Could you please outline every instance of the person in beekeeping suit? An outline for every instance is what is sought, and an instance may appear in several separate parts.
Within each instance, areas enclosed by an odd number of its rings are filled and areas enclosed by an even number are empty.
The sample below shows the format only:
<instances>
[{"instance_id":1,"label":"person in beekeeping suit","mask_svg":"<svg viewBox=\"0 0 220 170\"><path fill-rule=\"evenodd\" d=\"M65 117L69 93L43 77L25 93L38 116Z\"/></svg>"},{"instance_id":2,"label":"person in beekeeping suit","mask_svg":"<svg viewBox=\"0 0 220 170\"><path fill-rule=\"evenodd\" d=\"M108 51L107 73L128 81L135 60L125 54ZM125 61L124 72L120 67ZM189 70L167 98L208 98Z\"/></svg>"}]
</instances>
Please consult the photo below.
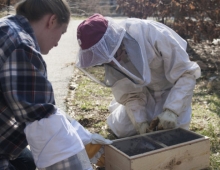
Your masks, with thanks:
<instances>
[{"instance_id":1,"label":"person in beekeeping suit","mask_svg":"<svg viewBox=\"0 0 220 170\"><path fill-rule=\"evenodd\" d=\"M170 129L178 127L188 129L190 124L191 116L191 103L196 80L201 74L201 70L197 63L190 61L186 51L187 43L175 32L170 28L158 22L151 20L143 20L135 18L129 18L119 23L114 22L112 18L103 16L100 14L94 14L85 20L78 26L77 33L78 42L80 47L76 63L76 67L82 71L95 81L103 85L111 88L114 98L109 107L111 113L107 119L108 125L115 134L119 137L124 137L149 132L156 129Z\"/></svg>"}]
</instances>

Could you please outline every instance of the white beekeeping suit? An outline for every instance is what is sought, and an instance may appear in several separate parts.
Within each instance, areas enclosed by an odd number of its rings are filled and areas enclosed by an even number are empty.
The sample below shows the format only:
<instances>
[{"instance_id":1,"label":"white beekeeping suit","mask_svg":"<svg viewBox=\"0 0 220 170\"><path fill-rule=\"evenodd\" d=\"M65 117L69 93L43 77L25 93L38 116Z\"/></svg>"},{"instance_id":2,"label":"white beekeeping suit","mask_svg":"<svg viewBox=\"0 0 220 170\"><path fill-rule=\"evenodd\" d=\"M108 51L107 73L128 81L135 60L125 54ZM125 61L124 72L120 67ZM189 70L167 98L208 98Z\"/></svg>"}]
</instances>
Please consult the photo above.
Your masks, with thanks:
<instances>
[{"instance_id":1,"label":"white beekeeping suit","mask_svg":"<svg viewBox=\"0 0 220 170\"><path fill-rule=\"evenodd\" d=\"M178 115L177 122L177 127L188 128L191 118L191 102L196 80L200 75L200 67L195 63L190 61L187 53L186 52L187 43L172 30L166 26L157 22L137 19L127 19L122 24L128 34L137 41L141 48L142 54L146 59L145 67L149 71L149 75L146 76L146 80L147 84L141 88L132 83L126 78L118 81L112 88L113 93L119 103L120 103L120 97L125 97L125 94L129 95L138 90L138 95L135 100L133 100L128 103L121 103L130 108L137 113L133 113L136 122L145 122L142 120L146 120L149 123L156 117L165 110L169 110ZM127 135L127 128L123 128L121 127L123 123L119 116L124 117L118 113L124 113L117 107L108 118L108 123L110 127L116 131L118 136L122 137Z\"/></svg>"},{"instance_id":2,"label":"white beekeeping suit","mask_svg":"<svg viewBox=\"0 0 220 170\"><path fill-rule=\"evenodd\" d=\"M149 125L155 118L159 117L159 125L164 129L179 127L189 128L191 117L191 103L196 80L200 76L201 72L199 66L194 62L190 61L186 49L187 43L180 36L167 26L157 22L149 20L144 20L133 18L127 19L119 24L114 23L111 18L106 17L104 18L107 22L106 30L104 30L101 38L91 46L83 47L84 36L90 39L94 36L99 34L97 33L100 23L93 23L97 15L94 15L78 27L78 38L81 44L77 66L83 71L96 81L100 82L89 72L89 68L96 68L93 66L104 64L105 70L105 78L101 79L101 84L111 87L115 99L111 103L109 109L111 113L107 120L109 126L118 137L123 137L133 135L137 133L146 133L149 129ZM95 26L96 30L89 35L85 33L88 28L84 29L86 24L91 26L91 22ZM118 52L123 50L127 52Z\"/></svg>"}]
</instances>

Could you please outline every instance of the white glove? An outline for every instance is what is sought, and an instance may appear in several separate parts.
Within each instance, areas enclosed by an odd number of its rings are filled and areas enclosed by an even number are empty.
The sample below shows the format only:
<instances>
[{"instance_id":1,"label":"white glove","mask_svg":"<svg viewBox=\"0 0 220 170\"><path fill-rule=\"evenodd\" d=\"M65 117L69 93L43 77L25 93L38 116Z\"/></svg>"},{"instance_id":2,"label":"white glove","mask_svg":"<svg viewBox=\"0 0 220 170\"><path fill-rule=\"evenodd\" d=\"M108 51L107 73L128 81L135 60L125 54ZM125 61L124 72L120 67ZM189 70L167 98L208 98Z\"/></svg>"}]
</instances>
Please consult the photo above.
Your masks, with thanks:
<instances>
[{"instance_id":1,"label":"white glove","mask_svg":"<svg viewBox=\"0 0 220 170\"><path fill-rule=\"evenodd\" d=\"M108 139L106 139L102 136L96 133L95 133L91 135L91 143L94 144L104 144L108 145L112 144L112 141Z\"/></svg>"},{"instance_id":2,"label":"white glove","mask_svg":"<svg viewBox=\"0 0 220 170\"><path fill-rule=\"evenodd\" d=\"M145 133L150 132L148 123L147 122L145 106L143 106L142 102L139 100L132 100L134 101L127 102L125 106L126 110L126 112L131 121L135 128L138 133L141 134Z\"/></svg>"},{"instance_id":3,"label":"white glove","mask_svg":"<svg viewBox=\"0 0 220 170\"><path fill-rule=\"evenodd\" d=\"M139 100L142 101L141 105L146 105L147 99L145 89L147 88L141 87L140 87L136 85L128 79L127 78L123 78L123 79L117 81L111 89L115 99L117 102L123 105L125 105L127 102L135 100Z\"/></svg>"},{"instance_id":4,"label":"white glove","mask_svg":"<svg viewBox=\"0 0 220 170\"><path fill-rule=\"evenodd\" d=\"M112 88L112 92L117 102L125 106L126 112L132 124L137 132L137 133L142 134L148 132L149 126L147 122L147 118L146 107L147 104L146 89L145 87L140 87L136 85L127 78L123 78L123 79L117 81Z\"/></svg>"},{"instance_id":5,"label":"white glove","mask_svg":"<svg viewBox=\"0 0 220 170\"><path fill-rule=\"evenodd\" d=\"M158 128L161 129L172 129L176 127L177 127L177 115L173 112L169 110L165 110L165 111L158 115L159 121Z\"/></svg>"},{"instance_id":6,"label":"white glove","mask_svg":"<svg viewBox=\"0 0 220 170\"><path fill-rule=\"evenodd\" d=\"M149 129L149 124L147 122L143 122L139 123L136 122L136 124L139 134L143 134L151 131Z\"/></svg>"}]
</instances>

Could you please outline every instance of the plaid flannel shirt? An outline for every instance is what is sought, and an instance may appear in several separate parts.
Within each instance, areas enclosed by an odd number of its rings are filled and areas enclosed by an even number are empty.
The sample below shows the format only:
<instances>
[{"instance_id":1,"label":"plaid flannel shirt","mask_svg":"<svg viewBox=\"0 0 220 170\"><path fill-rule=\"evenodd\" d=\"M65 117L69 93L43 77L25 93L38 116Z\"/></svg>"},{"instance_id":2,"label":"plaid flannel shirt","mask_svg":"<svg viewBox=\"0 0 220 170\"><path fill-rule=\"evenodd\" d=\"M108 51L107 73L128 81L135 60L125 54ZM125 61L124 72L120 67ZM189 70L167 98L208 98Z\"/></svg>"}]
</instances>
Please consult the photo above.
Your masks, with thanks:
<instances>
[{"instance_id":1,"label":"plaid flannel shirt","mask_svg":"<svg viewBox=\"0 0 220 170\"><path fill-rule=\"evenodd\" d=\"M27 145L27 141L24 132L25 122L30 122L47 117L51 114L55 113L56 110L53 91L51 83L47 80L47 73L45 61L44 61L40 52L39 46L34 35L34 33L27 19L22 16L17 15L13 15L0 19L0 159L6 158L7 159L15 159Z\"/></svg>"}]
</instances>

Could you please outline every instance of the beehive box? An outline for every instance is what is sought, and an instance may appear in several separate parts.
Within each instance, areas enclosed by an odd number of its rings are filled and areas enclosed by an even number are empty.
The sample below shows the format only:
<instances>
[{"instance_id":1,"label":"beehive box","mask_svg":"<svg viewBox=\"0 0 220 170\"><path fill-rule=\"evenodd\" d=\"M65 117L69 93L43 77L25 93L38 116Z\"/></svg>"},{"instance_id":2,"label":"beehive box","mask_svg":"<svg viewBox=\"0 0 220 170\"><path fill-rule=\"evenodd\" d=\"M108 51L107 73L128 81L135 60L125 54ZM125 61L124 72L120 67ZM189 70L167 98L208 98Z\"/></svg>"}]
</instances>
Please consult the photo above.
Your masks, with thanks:
<instances>
[{"instance_id":1,"label":"beehive box","mask_svg":"<svg viewBox=\"0 0 220 170\"><path fill-rule=\"evenodd\" d=\"M105 146L105 169L108 170L200 170L209 167L210 143L209 138L181 128L177 128L172 130L159 131L120 139L114 140L112 145Z\"/></svg>"}]
</instances>

